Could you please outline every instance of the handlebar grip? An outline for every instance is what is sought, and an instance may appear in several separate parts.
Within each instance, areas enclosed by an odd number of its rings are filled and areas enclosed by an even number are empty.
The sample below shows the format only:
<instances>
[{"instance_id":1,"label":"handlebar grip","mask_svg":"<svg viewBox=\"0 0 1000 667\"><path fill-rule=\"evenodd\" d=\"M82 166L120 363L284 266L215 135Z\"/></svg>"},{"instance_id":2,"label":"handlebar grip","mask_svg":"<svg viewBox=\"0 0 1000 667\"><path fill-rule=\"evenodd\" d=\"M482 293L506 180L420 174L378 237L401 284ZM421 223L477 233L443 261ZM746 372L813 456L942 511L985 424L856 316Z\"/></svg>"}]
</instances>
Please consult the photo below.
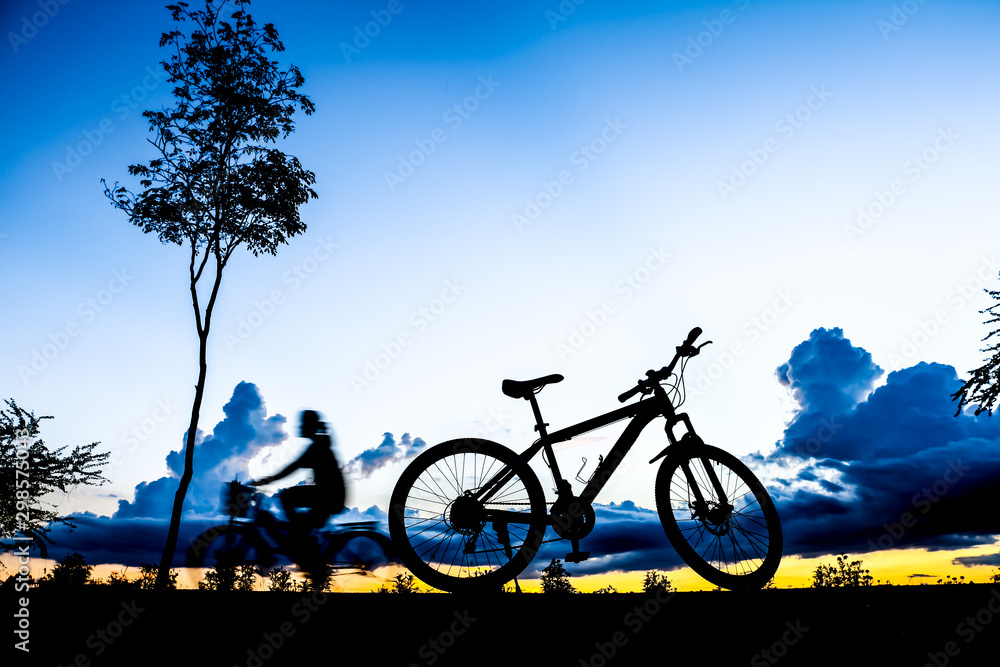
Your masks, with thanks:
<instances>
[{"instance_id":1,"label":"handlebar grip","mask_svg":"<svg viewBox=\"0 0 1000 667\"><path fill-rule=\"evenodd\" d=\"M699 327L694 327L689 333L687 338L682 345L687 346L691 346L696 339L702 334L702 329Z\"/></svg>"},{"instance_id":2,"label":"handlebar grip","mask_svg":"<svg viewBox=\"0 0 1000 667\"><path fill-rule=\"evenodd\" d=\"M641 390L641 386L637 386L619 395L618 400L623 403L630 399L633 396Z\"/></svg>"}]
</instances>

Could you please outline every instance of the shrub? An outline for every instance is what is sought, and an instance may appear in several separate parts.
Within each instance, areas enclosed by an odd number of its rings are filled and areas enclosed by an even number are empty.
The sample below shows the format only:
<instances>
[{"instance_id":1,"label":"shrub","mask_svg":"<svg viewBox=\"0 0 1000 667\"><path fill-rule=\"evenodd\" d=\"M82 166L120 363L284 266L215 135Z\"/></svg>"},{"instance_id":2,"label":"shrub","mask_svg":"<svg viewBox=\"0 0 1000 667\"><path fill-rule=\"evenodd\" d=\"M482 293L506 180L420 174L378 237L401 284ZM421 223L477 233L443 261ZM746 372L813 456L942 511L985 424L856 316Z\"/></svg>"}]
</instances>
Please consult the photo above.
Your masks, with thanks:
<instances>
[{"instance_id":1,"label":"shrub","mask_svg":"<svg viewBox=\"0 0 1000 667\"><path fill-rule=\"evenodd\" d=\"M576 590L569 579L572 575L563 566L561 561L557 559L552 559L550 565L543 570L541 581L543 593L550 594L564 594L575 593Z\"/></svg>"},{"instance_id":2,"label":"shrub","mask_svg":"<svg viewBox=\"0 0 1000 667\"><path fill-rule=\"evenodd\" d=\"M871 586L873 579L868 569L862 569L862 560L857 560L849 562L847 554L842 554L837 557L837 566L822 564L814 570L812 588L839 587L850 588Z\"/></svg>"}]
</instances>

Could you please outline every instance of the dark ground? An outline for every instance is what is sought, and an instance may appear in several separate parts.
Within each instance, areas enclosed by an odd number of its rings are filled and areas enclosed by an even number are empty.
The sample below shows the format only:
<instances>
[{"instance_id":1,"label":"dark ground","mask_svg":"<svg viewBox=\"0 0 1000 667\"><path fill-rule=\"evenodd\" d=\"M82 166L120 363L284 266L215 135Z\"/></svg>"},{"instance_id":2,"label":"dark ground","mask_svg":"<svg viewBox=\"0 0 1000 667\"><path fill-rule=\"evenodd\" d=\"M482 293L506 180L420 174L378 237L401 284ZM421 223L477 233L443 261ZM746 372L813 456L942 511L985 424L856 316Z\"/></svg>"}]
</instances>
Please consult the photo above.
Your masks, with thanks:
<instances>
[{"instance_id":1,"label":"dark ground","mask_svg":"<svg viewBox=\"0 0 1000 667\"><path fill-rule=\"evenodd\" d=\"M659 598L646 594L507 595L471 599L443 594L347 594L219 593L185 590L158 594L89 587L73 595L45 589L29 591L31 655L4 650L9 665L158 665L259 667L263 665L487 665L550 666L666 664L693 665L995 665L1000 664L1000 585L941 585L917 587L877 587L864 590L771 590L752 593L694 592ZM5 640L13 646L17 597L4 592Z\"/></svg>"}]
</instances>

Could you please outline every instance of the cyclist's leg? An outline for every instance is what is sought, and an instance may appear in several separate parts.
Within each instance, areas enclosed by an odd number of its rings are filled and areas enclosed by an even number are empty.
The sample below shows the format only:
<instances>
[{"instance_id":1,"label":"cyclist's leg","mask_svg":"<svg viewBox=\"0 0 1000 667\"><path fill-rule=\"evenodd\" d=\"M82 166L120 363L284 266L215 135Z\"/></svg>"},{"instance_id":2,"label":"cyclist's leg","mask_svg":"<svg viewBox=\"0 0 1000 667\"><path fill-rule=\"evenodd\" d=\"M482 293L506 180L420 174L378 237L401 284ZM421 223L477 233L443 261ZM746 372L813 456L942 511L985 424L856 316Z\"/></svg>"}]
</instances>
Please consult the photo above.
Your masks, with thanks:
<instances>
[{"instance_id":1,"label":"cyclist's leg","mask_svg":"<svg viewBox=\"0 0 1000 667\"><path fill-rule=\"evenodd\" d=\"M312 506L310 489L313 487L305 486L294 486L282 491L279 496L281 505L288 522L295 523L301 507L307 509Z\"/></svg>"},{"instance_id":2,"label":"cyclist's leg","mask_svg":"<svg viewBox=\"0 0 1000 667\"><path fill-rule=\"evenodd\" d=\"M317 505L317 489L313 486L296 486L282 491L280 501L288 522L289 543L288 547L289 555L301 565L305 565L305 561L312 559L319 549L319 545L316 536L312 533L318 526L314 524L316 519L313 508Z\"/></svg>"}]
</instances>

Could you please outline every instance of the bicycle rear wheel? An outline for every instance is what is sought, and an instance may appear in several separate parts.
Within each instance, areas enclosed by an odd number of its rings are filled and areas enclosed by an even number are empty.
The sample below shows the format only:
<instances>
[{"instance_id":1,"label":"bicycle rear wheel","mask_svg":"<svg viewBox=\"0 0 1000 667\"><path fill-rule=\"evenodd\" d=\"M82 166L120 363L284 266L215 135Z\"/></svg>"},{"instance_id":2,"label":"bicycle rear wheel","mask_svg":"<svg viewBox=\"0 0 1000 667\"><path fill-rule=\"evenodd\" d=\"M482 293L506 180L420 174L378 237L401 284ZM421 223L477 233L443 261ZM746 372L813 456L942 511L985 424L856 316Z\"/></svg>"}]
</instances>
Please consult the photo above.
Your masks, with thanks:
<instances>
[{"instance_id":1,"label":"bicycle rear wheel","mask_svg":"<svg viewBox=\"0 0 1000 667\"><path fill-rule=\"evenodd\" d=\"M434 588L452 592L465 592L498 589L525 569L536 553L544 533L546 515L544 494L537 477L527 464L518 461L514 452L494 442L469 438L441 443L418 456L405 470L395 486L390 503L389 524L392 543L404 565L418 578ZM505 468L512 476L485 502L475 499L474 493Z\"/></svg>"},{"instance_id":2,"label":"bicycle rear wheel","mask_svg":"<svg viewBox=\"0 0 1000 667\"><path fill-rule=\"evenodd\" d=\"M659 468L655 488L656 504L663 529L677 552L695 572L717 586L734 590L759 588L772 578L780 562L783 540L778 514L766 490L749 468L730 453L702 444L690 453L668 455ZM722 503L706 466L714 473L725 493L727 503ZM698 500L694 486L700 491L702 501ZM685 472L685 466L690 470L690 479Z\"/></svg>"}]
</instances>

